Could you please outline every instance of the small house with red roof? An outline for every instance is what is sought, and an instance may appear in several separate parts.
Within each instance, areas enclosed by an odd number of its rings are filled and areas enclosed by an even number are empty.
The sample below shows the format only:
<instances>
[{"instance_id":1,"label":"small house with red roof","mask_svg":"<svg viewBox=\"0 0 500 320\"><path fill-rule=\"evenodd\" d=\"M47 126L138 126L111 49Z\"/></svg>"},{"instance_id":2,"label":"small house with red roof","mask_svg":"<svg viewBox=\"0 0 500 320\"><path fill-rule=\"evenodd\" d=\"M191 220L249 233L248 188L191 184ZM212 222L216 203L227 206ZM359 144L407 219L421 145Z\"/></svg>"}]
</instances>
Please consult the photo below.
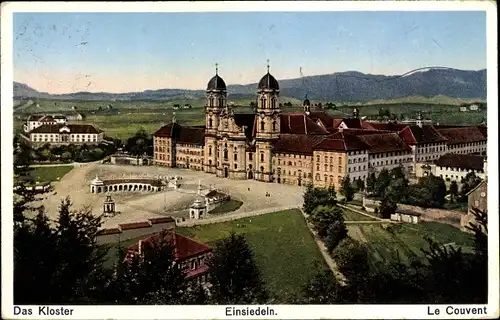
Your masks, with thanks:
<instances>
[{"instance_id":1,"label":"small house with red roof","mask_svg":"<svg viewBox=\"0 0 500 320\"><path fill-rule=\"evenodd\" d=\"M128 247L124 261L126 263L130 261L136 255L141 255L145 249L154 247L161 244L166 241L173 248L173 256L175 263L179 264L185 272L186 279L198 284L204 284L208 282L210 277L209 272L209 267L208 263L212 255L212 249L205 244L196 241L183 235L177 233L173 230L165 230L146 237L140 240L135 244Z\"/></svg>"}]
</instances>

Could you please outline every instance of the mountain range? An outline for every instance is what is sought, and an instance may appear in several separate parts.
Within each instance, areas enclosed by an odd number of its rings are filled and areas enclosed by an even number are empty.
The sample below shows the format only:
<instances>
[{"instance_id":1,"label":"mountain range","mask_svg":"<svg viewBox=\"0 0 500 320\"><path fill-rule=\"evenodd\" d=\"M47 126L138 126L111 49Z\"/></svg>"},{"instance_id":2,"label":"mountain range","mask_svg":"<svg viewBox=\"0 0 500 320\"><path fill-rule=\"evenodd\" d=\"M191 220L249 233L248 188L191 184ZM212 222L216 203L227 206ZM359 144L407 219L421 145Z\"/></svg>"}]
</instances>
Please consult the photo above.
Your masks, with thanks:
<instances>
[{"instance_id":1,"label":"mountain range","mask_svg":"<svg viewBox=\"0 0 500 320\"><path fill-rule=\"evenodd\" d=\"M486 70L462 70L442 68L416 72L402 76L392 76L365 74L360 72L352 71L304 77L295 79L279 80L281 96L303 99L307 96L311 99L326 101L368 101L378 99L392 99L413 96L433 97L439 95L464 99L486 99ZM170 89L148 90L140 92L120 93L94 92L80 92L65 94L53 94L40 92L22 83L14 82L14 99L28 99L91 100L109 101L116 100L151 100L156 101L182 99L194 99L204 97L205 90ZM257 90L257 83L242 85L228 85L228 96L234 100L241 98L254 98Z\"/></svg>"}]
</instances>

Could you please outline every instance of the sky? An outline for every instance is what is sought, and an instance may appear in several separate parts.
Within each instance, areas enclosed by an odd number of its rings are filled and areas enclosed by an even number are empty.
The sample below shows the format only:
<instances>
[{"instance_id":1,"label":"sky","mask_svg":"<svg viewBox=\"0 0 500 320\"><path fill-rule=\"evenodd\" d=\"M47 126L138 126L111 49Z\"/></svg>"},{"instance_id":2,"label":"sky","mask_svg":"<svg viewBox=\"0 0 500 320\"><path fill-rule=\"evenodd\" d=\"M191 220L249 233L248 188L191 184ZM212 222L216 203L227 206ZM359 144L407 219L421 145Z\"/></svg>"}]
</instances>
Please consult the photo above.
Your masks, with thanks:
<instances>
[{"instance_id":1,"label":"sky","mask_svg":"<svg viewBox=\"0 0 500 320\"><path fill-rule=\"evenodd\" d=\"M53 93L67 93L80 91L101 92L130 92L168 88L205 89L208 81L215 73L215 63L219 64L219 74L227 84L245 84L257 82L267 71L266 65L269 58L270 71L278 80L296 78L306 76L347 71L357 71L374 74L398 75L423 66L441 66L469 70L486 69L486 13L461 11L419 12L406 11L382 12L327 12L245 12L115 13L13 13L13 53L14 81L22 82L39 91Z\"/></svg>"}]
</instances>

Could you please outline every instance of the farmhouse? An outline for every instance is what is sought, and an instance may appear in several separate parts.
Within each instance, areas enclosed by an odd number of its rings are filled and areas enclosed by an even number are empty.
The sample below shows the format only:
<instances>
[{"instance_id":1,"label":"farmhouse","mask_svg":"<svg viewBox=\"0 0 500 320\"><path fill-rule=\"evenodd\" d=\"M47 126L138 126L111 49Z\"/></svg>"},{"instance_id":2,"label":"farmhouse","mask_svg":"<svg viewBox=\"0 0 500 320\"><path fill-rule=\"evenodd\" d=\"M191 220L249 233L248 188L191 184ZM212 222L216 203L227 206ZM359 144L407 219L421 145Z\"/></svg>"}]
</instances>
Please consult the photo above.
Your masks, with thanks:
<instances>
[{"instance_id":1,"label":"farmhouse","mask_svg":"<svg viewBox=\"0 0 500 320\"><path fill-rule=\"evenodd\" d=\"M24 124L23 128L25 132L29 132L43 125L49 125L66 124L68 120L66 116L60 115L30 115L27 119L25 124Z\"/></svg>"},{"instance_id":2,"label":"farmhouse","mask_svg":"<svg viewBox=\"0 0 500 320\"><path fill-rule=\"evenodd\" d=\"M31 143L37 145L42 145L46 143L55 144L98 144L103 141L104 135L103 131L90 124L44 124L30 131L28 134Z\"/></svg>"},{"instance_id":3,"label":"farmhouse","mask_svg":"<svg viewBox=\"0 0 500 320\"><path fill-rule=\"evenodd\" d=\"M465 145L464 154L486 149L486 137L479 127L467 127L462 130L463 136L468 130L482 136L458 141L444 128L442 133L438 126L426 124L420 113L414 124L394 123L381 123L360 119L358 109L354 108L351 117L332 115L318 107L312 108L311 102L306 98L303 103L303 112L282 113L279 98L280 87L277 80L270 74L269 70L258 83L255 113L235 113L228 103L226 83L217 73L208 83L206 93L205 126L189 127L178 124L174 119L154 133L154 164L163 166L184 168L208 172L228 179L252 179L267 182L291 184L300 186L309 183L321 187L333 186L338 189L343 178L347 175L352 179L365 179L370 172L402 166L407 175L414 175L417 162L436 160L451 148L458 149Z\"/></svg>"},{"instance_id":4,"label":"farmhouse","mask_svg":"<svg viewBox=\"0 0 500 320\"><path fill-rule=\"evenodd\" d=\"M477 155L455 154L445 154L438 159L435 164L436 168L435 175L441 177L447 181L455 181L460 182L468 173L473 172L480 178L485 179L487 172L487 164L486 157Z\"/></svg>"}]
</instances>

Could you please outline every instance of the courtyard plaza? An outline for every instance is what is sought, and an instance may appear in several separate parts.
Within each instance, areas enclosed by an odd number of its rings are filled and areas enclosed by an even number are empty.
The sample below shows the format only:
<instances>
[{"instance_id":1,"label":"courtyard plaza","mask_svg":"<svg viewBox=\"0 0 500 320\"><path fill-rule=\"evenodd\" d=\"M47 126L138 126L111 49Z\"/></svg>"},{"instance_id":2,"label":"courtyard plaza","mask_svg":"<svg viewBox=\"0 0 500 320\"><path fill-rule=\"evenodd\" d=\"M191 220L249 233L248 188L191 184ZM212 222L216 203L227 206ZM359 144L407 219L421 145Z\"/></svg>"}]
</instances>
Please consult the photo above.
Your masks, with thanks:
<instances>
[{"instance_id":1,"label":"courtyard plaza","mask_svg":"<svg viewBox=\"0 0 500 320\"><path fill-rule=\"evenodd\" d=\"M53 183L54 189L52 193L45 195L43 202L47 216L51 219L57 219L61 199L69 196L73 204L73 209L88 208L95 214L102 214L106 193L95 194L90 192L90 182L97 176L102 180L108 179L163 176L180 178L178 190L168 189L157 192L114 192L110 193L116 204L116 210L120 213L113 217L104 218L103 228L109 228L115 227L121 223L129 223L141 221L150 218L164 216L184 216L181 212L189 207L197 197L198 184L200 183L205 194L211 188L228 194L234 199L242 201L243 205L235 211L227 214L237 214L275 208L278 210L286 206L302 206L304 187L262 182L251 180L232 180L224 178L219 178L211 174L183 169L152 166L128 166L94 163L90 163L76 167L59 181ZM266 192L270 195L266 198Z\"/></svg>"}]
</instances>

